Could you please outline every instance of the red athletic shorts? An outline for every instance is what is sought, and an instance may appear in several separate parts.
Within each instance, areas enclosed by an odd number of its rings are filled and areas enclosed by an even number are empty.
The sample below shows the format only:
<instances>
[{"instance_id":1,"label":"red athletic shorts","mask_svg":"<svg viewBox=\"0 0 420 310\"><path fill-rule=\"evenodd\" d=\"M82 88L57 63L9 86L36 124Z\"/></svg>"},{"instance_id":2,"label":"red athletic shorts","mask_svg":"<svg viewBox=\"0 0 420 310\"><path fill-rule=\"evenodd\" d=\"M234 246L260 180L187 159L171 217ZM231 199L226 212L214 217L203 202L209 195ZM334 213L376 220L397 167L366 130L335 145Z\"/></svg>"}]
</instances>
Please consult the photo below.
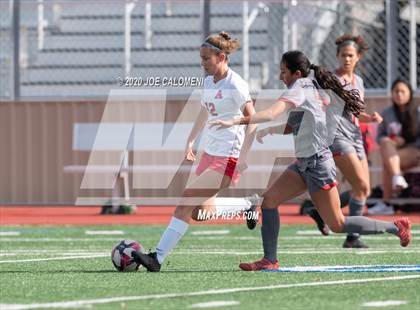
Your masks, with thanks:
<instances>
[{"instance_id":1,"label":"red athletic shorts","mask_svg":"<svg viewBox=\"0 0 420 310\"><path fill-rule=\"evenodd\" d=\"M236 168L238 158L230 157L226 157L210 155L206 153L203 153L198 166L196 170L196 175L198 176L202 174L208 168L230 177L234 185L239 181L240 176L240 172Z\"/></svg>"}]
</instances>

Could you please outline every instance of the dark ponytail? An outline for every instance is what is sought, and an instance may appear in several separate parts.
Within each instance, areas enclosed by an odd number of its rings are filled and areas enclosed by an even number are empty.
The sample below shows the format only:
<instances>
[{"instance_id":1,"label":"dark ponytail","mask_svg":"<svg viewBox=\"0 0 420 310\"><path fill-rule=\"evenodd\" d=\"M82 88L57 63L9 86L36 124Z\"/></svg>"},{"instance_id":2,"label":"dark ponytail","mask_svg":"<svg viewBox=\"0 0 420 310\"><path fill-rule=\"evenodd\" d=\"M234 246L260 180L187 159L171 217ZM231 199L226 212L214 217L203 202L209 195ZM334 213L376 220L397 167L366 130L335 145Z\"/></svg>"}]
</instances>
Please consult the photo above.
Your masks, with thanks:
<instances>
[{"instance_id":1,"label":"dark ponytail","mask_svg":"<svg viewBox=\"0 0 420 310\"><path fill-rule=\"evenodd\" d=\"M300 51L289 51L283 54L281 62L293 73L299 70L301 73L302 77L307 77L312 69L314 72L315 78L321 89L329 89L335 92L345 103L344 110L356 116L365 110L365 103L361 98L358 90L345 90L338 78L332 73L319 66L310 63L308 59L304 53Z\"/></svg>"},{"instance_id":2,"label":"dark ponytail","mask_svg":"<svg viewBox=\"0 0 420 310\"><path fill-rule=\"evenodd\" d=\"M336 93L345 103L344 110L347 112L357 116L365 110L365 102L361 99L359 91L355 89L351 90L345 90L343 86L339 80L332 72L328 71L321 67L311 64L310 69L314 70L314 74L315 78L319 85L323 89L329 89Z\"/></svg>"}]
</instances>

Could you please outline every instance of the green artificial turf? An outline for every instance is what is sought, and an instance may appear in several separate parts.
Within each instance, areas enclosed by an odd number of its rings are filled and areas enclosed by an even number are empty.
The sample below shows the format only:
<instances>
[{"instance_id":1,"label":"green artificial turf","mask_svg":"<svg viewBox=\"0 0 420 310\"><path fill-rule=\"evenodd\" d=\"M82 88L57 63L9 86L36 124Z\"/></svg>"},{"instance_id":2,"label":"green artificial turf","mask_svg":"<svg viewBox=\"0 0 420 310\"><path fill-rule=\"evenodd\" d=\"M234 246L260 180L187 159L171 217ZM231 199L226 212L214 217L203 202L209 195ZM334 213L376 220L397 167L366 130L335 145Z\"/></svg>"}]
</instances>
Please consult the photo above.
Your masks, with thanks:
<instances>
[{"instance_id":1,"label":"green artificial turf","mask_svg":"<svg viewBox=\"0 0 420 310\"><path fill-rule=\"evenodd\" d=\"M148 273L144 270L132 273L117 272L111 263L110 252L114 245L122 239L136 239L147 249L153 249L165 227L152 225L148 226L84 226L50 227L40 226L2 227L0 232L19 231L20 235L0 235L0 309L12 309L12 305L33 305L27 308L44 309L53 307L44 303L93 300L77 306L81 309L186 309L197 303L216 301L235 301L236 305L215 308L217 309L371 309L363 306L364 302L379 301L405 301L404 305L385 307L385 309L420 309L420 278L359 283L344 283L352 279L374 279L404 276L419 276L420 272L320 273L287 273L243 272L237 267L240 262L256 260L262 256L259 228L251 232L242 226L192 226L173 253L167 258L160 273ZM311 225L282 225L279 243L279 258L281 267L332 265L397 265L401 264L420 265L420 235L414 233L412 242L408 248L400 248L398 239L390 235L368 236L364 239L371 249L355 250L342 249L343 236L335 235L324 237L318 234ZM85 230L123 230L125 235L86 235ZM196 235L192 233L205 230L229 230L225 235ZM126 298L95 303L99 298L134 297L144 300L130 300ZM298 234L303 230L313 230L313 235ZM325 285L326 281L345 281L341 283ZM251 288L247 291L225 291L225 290ZM272 287L292 284L296 287ZM304 283L317 283L310 286L300 286ZM46 261L32 261L46 258L53 259ZM413 231L420 228L414 226ZM63 308L66 304L58 304Z\"/></svg>"}]
</instances>

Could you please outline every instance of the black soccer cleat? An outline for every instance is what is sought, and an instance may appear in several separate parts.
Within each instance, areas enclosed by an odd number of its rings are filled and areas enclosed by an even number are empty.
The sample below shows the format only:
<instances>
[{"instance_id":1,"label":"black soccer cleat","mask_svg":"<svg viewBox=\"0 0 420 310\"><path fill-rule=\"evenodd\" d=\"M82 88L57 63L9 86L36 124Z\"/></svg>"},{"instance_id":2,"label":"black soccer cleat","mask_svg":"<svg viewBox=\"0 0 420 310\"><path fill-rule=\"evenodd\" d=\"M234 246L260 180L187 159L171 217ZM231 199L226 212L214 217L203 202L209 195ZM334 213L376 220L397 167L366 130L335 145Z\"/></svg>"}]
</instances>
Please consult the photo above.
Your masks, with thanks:
<instances>
[{"instance_id":1,"label":"black soccer cleat","mask_svg":"<svg viewBox=\"0 0 420 310\"><path fill-rule=\"evenodd\" d=\"M137 264L140 264L146 268L149 272L159 272L161 268L161 264L159 262L157 258L157 253L155 252L151 252L147 254L140 252L136 251L132 251L132 256L133 258Z\"/></svg>"},{"instance_id":2,"label":"black soccer cleat","mask_svg":"<svg viewBox=\"0 0 420 310\"><path fill-rule=\"evenodd\" d=\"M343 244L343 248L369 248L369 246L364 243L360 238L360 236L356 236L348 235L346 239Z\"/></svg>"},{"instance_id":3,"label":"black soccer cleat","mask_svg":"<svg viewBox=\"0 0 420 310\"><path fill-rule=\"evenodd\" d=\"M301 215L305 215L309 213L309 211L315 208L313 202L311 200L305 199L301 205L300 208L299 214Z\"/></svg>"},{"instance_id":4,"label":"black soccer cleat","mask_svg":"<svg viewBox=\"0 0 420 310\"><path fill-rule=\"evenodd\" d=\"M328 227L323 220L316 209L314 208L309 211L308 214L316 223L317 225L317 227L322 234L326 236L329 235L330 231Z\"/></svg>"},{"instance_id":5,"label":"black soccer cleat","mask_svg":"<svg viewBox=\"0 0 420 310\"><path fill-rule=\"evenodd\" d=\"M246 224L248 229L253 230L257 226L258 220L258 213L257 208L260 198L257 193L249 197L246 197L247 200L251 202L251 207L247 210L244 213L246 217Z\"/></svg>"}]
</instances>

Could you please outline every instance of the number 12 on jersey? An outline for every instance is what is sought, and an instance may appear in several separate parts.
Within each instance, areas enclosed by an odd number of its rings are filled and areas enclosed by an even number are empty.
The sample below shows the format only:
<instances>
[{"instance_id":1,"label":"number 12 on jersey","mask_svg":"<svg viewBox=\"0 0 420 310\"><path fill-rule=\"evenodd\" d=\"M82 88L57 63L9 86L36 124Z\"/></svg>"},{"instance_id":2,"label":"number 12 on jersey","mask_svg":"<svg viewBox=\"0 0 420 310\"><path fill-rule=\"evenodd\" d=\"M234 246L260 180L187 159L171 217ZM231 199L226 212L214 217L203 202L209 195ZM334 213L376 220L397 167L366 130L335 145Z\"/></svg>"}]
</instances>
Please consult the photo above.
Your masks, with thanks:
<instances>
[{"instance_id":1,"label":"number 12 on jersey","mask_svg":"<svg viewBox=\"0 0 420 310\"><path fill-rule=\"evenodd\" d=\"M217 115L214 103L209 102L205 102L205 105L208 112L213 116L217 116L218 114Z\"/></svg>"}]
</instances>

